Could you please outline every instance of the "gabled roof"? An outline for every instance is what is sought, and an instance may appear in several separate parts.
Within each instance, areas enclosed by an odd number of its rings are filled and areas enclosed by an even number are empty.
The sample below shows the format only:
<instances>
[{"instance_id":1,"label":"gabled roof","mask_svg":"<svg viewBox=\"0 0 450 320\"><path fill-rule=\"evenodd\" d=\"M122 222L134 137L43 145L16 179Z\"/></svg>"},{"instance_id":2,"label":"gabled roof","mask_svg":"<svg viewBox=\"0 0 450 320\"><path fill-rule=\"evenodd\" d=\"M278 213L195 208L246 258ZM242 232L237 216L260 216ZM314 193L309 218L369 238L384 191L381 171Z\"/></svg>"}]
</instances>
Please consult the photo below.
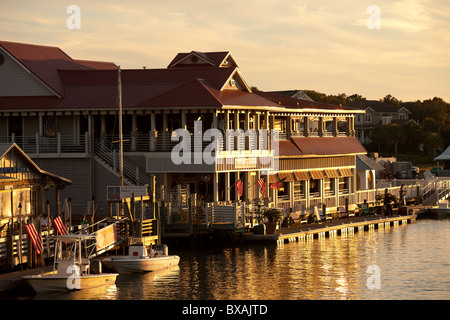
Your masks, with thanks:
<instances>
[{"instance_id":1,"label":"gabled roof","mask_svg":"<svg viewBox=\"0 0 450 320\"><path fill-rule=\"evenodd\" d=\"M168 66L168 68L181 67L196 67L203 66L226 67L240 67L229 51L213 52L206 52L192 51L188 53L178 53Z\"/></svg>"},{"instance_id":2,"label":"gabled roof","mask_svg":"<svg viewBox=\"0 0 450 320\"><path fill-rule=\"evenodd\" d=\"M84 60L75 60L70 57L58 47L46 46L4 41L0 41L0 46L16 61L38 79L59 97L64 96L64 86L59 77L58 70L81 70L110 69L117 68L114 63L88 61Z\"/></svg>"},{"instance_id":3,"label":"gabled roof","mask_svg":"<svg viewBox=\"0 0 450 320\"><path fill-rule=\"evenodd\" d=\"M264 91L253 90L254 93L259 95L276 103L287 108L296 109L309 109L332 110L355 111L355 113L362 112L358 109L344 106L340 106L319 102L312 101L308 100L294 98L284 95L271 92L262 92Z\"/></svg>"},{"instance_id":4,"label":"gabled roof","mask_svg":"<svg viewBox=\"0 0 450 320\"><path fill-rule=\"evenodd\" d=\"M370 108L375 113L396 113L400 112L400 110L404 109L407 113L411 113L410 111L403 107L399 107L388 104L380 101L374 100L362 100L358 101L352 102L345 104L345 106L359 109L364 110L366 110Z\"/></svg>"},{"instance_id":5,"label":"gabled roof","mask_svg":"<svg viewBox=\"0 0 450 320\"><path fill-rule=\"evenodd\" d=\"M448 146L446 150L441 154L433 159L435 160L433 161L445 161L450 160L450 146Z\"/></svg>"},{"instance_id":6,"label":"gabled roof","mask_svg":"<svg viewBox=\"0 0 450 320\"><path fill-rule=\"evenodd\" d=\"M64 178L49 172L43 170L37 166L16 143L10 144L12 143L0 143L0 159L2 159L8 153L13 149L17 151L21 156L23 160L29 164L34 170L41 174L45 176L47 176L55 180L59 183L63 183L67 185L69 185L73 182L71 180ZM8 177L2 176L6 179Z\"/></svg>"},{"instance_id":7,"label":"gabled roof","mask_svg":"<svg viewBox=\"0 0 450 320\"><path fill-rule=\"evenodd\" d=\"M294 89L296 90L291 90L275 91L271 91L268 93L272 93L287 96L293 98L302 99L304 100L315 101L312 99L305 93L301 90Z\"/></svg>"}]
</instances>

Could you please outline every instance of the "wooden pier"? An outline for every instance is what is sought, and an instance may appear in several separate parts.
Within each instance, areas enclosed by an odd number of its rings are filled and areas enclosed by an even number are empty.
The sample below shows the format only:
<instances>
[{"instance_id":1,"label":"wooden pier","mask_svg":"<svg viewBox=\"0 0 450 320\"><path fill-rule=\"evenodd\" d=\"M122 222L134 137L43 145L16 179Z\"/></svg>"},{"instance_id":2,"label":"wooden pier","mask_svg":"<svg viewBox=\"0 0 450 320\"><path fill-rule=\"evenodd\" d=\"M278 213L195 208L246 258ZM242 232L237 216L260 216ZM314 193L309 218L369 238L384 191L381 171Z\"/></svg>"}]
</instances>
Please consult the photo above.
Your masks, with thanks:
<instances>
[{"instance_id":1,"label":"wooden pier","mask_svg":"<svg viewBox=\"0 0 450 320\"><path fill-rule=\"evenodd\" d=\"M311 224L306 226L283 228L277 230L275 234L260 234L246 233L242 235L242 241L251 241L267 243L281 244L306 240L310 240L318 238L331 237L353 234L357 232L361 232L378 229L386 229L388 228L415 222L417 215L413 215L386 217L375 216L365 217L358 217L347 219L339 220L331 222L318 224Z\"/></svg>"}]
</instances>

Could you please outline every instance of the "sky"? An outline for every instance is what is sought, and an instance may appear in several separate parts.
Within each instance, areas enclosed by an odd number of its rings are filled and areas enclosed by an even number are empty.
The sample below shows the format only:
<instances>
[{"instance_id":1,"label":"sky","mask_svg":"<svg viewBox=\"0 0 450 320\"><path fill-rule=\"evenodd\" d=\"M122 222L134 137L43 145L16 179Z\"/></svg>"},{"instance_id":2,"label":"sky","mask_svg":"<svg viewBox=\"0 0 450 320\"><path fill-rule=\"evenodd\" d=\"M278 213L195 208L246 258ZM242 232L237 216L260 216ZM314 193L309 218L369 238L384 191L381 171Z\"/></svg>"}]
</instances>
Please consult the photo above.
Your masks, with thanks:
<instances>
[{"instance_id":1,"label":"sky","mask_svg":"<svg viewBox=\"0 0 450 320\"><path fill-rule=\"evenodd\" d=\"M389 94L403 101L414 101L440 97L450 103L450 0L343 0L339 1L309 0L226 0L196 0L100 1L70 0L8 1L2 0L0 7L0 40L57 46L74 59L87 59L113 62L124 68L165 68L178 52L203 51L231 51L240 66L244 78L248 84L265 91L300 89L314 90L328 94L359 94L369 99L378 100ZM67 9L72 5L77 5L79 13Z\"/></svg>"}]
</instances>

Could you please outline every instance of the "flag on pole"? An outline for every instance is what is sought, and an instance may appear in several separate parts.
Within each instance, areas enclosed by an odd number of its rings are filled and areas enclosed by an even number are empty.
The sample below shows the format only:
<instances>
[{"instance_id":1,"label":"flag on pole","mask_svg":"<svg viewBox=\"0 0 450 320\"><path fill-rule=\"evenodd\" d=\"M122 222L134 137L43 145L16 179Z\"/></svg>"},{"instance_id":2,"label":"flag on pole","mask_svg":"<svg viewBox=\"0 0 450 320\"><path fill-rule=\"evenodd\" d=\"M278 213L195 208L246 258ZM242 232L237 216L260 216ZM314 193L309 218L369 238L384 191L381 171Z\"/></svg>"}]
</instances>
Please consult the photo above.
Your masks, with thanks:
<instances>
[{"instance_id":1,"label":"flag on pole","mask_svg":"<svg viewBox=\"0 0 450 320\"><path fill-rule=\"evenodd\" d=\"M31 223L25 226L26 230L32 241L32 242L37 254L40 254L43 250L43 244L42 235L39 233L37 231L33 223Z\"/></svg>"},{"instance_id":2,"label":"flag on pole","mask_svg":"<svg viewBox=\"0 0 450 320\"><path fill-rule=\"evenodd\" d=\"M243 184L241 180L238 180L235 184L240 198L243 194Z\"/></svg>"},{"instance_id":3,"label":"flag on pole","mask_svg":"<svg viewBox=\"0 0 450 320\"><path fill-rule=\"evenodd\" d=\"M270 184L270 188L272 189L276 189L277 190L283 185L284 181L287 178L284 178L282 179Z\"/></svg>"},{"instance_id":4,"label":"flag on pole","mask_svg":"<svg viewBox=\"0 0 450 320\"><path fill-rule=\"evenodd\" d=\"M262 178L260 178L257 182L262 192L263 197L265 196L266 188L266 184Z\"/></svg>"},{"instance_id":5,"label":"flag on pole","mask_svg":"<svg viewBox=\"0 0 450 320\"><path fill-rule=\"evenodd\" d=\"M62 221L59 215L54 219L54 223L57 229L59 235L67 235L67 229L63 222Z\"/></svg>"}]
</instances>

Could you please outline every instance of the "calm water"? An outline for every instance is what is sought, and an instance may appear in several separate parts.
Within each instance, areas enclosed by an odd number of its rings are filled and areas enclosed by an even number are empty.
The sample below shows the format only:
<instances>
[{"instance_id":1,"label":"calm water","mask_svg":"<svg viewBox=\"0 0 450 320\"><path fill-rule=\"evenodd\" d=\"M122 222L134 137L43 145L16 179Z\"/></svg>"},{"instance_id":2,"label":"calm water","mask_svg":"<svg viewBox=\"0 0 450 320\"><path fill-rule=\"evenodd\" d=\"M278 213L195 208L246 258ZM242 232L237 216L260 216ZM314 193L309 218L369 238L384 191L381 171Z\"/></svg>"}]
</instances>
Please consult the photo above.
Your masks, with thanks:
<instances>
[{"instance_id":1,"label":"calm water","mask_svg":"<svg viewBox=\"0 0 450 320\"><path fill-rule=\"evenodd\" d=\"M216 247L190 250L186 248L177 250L173 246L169 248L171 254L181 255L180 265L176 268L157 273L152 273L129 276L119 276L115 285L107 288L99 288L96 292L84 291L54 295L32 294L28 293L18 297L24 299L148 299L226 300L241 299L281 300L296 299L450 299L450 220L420 220L413 224L340 237L274 246ZM379 270L379 290L373 281L378 275L368 272L368 266L376 266L374 270Z\"/></svg>"}]
</instances>

